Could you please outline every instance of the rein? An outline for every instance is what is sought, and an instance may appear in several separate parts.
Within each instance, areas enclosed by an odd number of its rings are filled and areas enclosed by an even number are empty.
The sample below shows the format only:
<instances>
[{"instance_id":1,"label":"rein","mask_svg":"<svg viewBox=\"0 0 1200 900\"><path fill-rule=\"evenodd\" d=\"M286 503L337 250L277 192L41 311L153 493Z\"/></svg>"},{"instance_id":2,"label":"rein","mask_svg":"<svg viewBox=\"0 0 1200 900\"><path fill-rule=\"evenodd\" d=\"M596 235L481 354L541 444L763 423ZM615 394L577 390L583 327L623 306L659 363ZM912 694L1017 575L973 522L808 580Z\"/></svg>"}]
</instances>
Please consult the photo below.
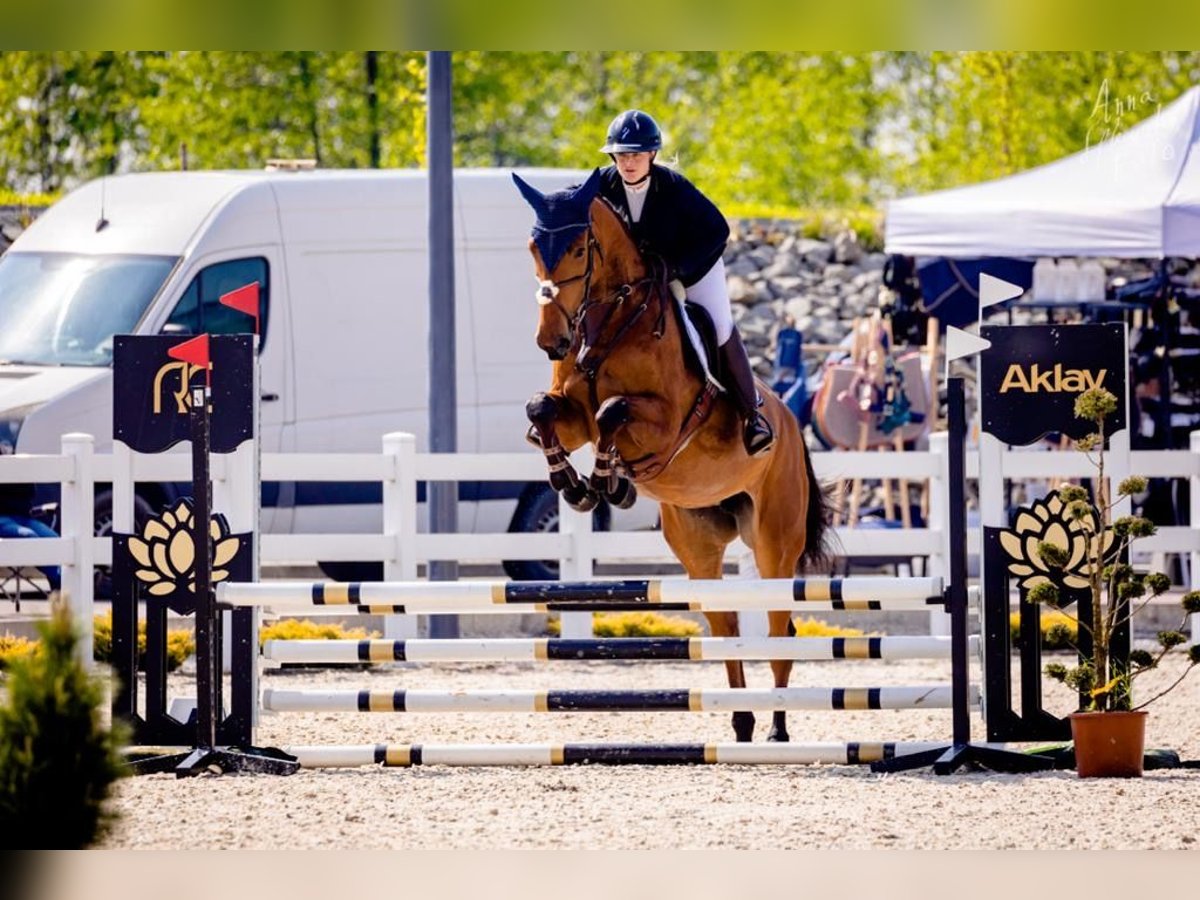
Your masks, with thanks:
<instances>
[{"instance_id":1,"label":"rein","mask_svg":"<svg viewBox=\"0 0 1200 900\"><path fill-rule=\"evenodd\" d=\"M598 377L600 369L642 318L655 295L659 301L659 314L652 333L656 340L661 340L665 333L667 308L665 300L667 288L665 274L667 269L662 265L660 278L653 273L633 282L622 284L608 296L603 298L587 297L579 310L579 318L574 343L578 348L575 367L587 379L590 399L594 408L599 408ZM603 345L598 342L615 314L635 293L644 289L644 293L640 301ZM588 312L598 307L605 311L594 329L590 330Z\"/></svg>"}]
</instances>

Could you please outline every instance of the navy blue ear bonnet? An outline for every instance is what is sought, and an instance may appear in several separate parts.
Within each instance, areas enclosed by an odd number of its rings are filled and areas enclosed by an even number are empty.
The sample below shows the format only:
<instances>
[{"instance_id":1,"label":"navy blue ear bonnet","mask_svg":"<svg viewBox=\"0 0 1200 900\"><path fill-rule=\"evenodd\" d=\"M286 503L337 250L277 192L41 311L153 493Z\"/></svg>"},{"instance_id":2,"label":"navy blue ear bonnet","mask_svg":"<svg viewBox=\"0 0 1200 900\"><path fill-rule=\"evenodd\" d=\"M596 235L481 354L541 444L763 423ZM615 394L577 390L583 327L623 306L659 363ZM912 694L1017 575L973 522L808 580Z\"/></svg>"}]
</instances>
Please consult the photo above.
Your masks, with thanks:
<instances>
[{"instance_id":1,"label":"navy blue ear bonnet","mask_svg":"<svg viewBox=\"0 0 1200 900\"><path fill-rule=\"evenodd\" d=\"M512 177L521 194L535 211L536 221L532 231L532 236L548 272L552 272L575 239L588 227L590 205L598 192L600 184L600 174L597 168L583 184L545 195L513 173Z\"/></svg>"}]
</instances>

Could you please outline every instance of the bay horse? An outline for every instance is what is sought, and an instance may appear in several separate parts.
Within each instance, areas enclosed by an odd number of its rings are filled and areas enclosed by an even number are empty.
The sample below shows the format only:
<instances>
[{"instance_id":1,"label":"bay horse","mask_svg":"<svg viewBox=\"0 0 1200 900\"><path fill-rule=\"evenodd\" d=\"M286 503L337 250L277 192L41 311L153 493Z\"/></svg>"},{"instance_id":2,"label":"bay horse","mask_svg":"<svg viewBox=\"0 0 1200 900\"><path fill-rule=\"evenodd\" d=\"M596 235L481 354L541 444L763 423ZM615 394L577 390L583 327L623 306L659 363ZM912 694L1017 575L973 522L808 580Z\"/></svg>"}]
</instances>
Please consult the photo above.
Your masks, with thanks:
<instances>
[{"instance_id":1,"label":"bay horse","mask_svg":"<svg viewBox=\"0 0 1200 900\"><path fill-rule=\"evenodd\" d=\"M544 195L513 173L514 181L538 217L529 243L537 279L539 312L535 343L553 360L551 389L534 395L527 405L531 435L547 456L551 484L575 510L588 511L603 499L622 509L632 504L638 491L660 502L663 537L691 579L720 579L726 546L739 535L752 552L760 578L793 578L800 567L825 565L829 508L825 490L817 481L797 419L771 391L760 385L764 412L777 438L769 452L752 458L744 451L739 415L714 382L685 361L685 335L662 261L643 258L621 214L599 195L598 169L582 186ZM738 636L737 612L704 613L714 636ZM570 465L569 453L587 443L595 447L595 470L586 480ZM732 723L738 741L751 741L755 725L752 712L733 712ZM788 610L768 612L771 636L794 634ZM785 712L776 710L767 740L788 741ZM775 687L787 687L792 661L771 661ZM746 686L742 661L725 662L730 688Z\"/></svg>"}]
</instances>

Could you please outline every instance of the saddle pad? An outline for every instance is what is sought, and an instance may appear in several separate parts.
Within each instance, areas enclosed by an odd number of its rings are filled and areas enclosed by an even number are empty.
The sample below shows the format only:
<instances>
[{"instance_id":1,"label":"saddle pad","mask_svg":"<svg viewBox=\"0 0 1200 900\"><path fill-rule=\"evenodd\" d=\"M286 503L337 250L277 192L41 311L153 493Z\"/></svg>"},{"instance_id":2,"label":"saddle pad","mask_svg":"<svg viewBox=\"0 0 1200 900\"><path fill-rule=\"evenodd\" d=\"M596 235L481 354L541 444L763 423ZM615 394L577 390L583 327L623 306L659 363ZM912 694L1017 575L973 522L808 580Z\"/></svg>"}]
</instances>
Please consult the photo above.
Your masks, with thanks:
<instances>
[{"instance_id":1,"label":"saddle pad","mask_svg":"<svg viewBox=\"0 0 1200 900\"><path fill-rule=\"evenodd\" d=\"M675 305L678 322L687 338L683 343L684 347L685 364L704 379L719 384L713 373L715 367L716 351L715 330L707 313L700 305L685 301L676 301Z\"/></svg>"}]
</instances>

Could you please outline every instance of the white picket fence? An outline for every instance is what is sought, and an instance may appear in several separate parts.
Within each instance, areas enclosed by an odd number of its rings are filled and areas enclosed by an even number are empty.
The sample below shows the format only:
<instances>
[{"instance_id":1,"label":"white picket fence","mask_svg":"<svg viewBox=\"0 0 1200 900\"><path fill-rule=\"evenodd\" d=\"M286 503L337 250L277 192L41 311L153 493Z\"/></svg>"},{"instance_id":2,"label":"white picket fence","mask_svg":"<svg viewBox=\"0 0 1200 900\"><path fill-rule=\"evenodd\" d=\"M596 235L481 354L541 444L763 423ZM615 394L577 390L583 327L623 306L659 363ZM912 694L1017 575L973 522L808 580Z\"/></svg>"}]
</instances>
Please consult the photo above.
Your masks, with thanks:
<instances>
[{"instance_id":1,"label":"white picket fence","mask_svg":"<svg viewBox=\"0 0 1200 900\"><path fill-rule=\"evenodd\" d=\"M261 473L265 481L379 481L383 489L383 527L379 534L262 534L259 549L260 565L304 564L316 561L382 561L386 580L415 580L419 564L437 560L492 563L507 559L559 559L562 579L592 578L597 561L620 561L631 565L663 563L673 559L660 531L593 532L591 517L561 505L559 533L431 534L418 532L417 482L426 481L544 481L545 461L539 453L481 454L437 454L417 452L413 435L385 434L381 453L261 454ZM0 455L0 483L61 483L60 538L0 539L0 568L61 565L63 596L86 628L90 627L93 598L93 566L111 564L111 539L92 537L94 484L114 483L116 526L132 521L130 482L182 482L190 480L190 457L186 451L151 456L121 452L115 455L94 454L91 435L65 434L60 455ZM904 453L840 452L813 454L814 467L820 480L864 478L931 482L928 528L838 528L839 551L848 558L926 559L926 575L946 575L945 486L947 477L946 434L932 434L929 451ZM1188 451L1133 451L1129 471L1154 477L1191 479L1191 526L1161 527L1156 535L1138 543L1139 552L1184 554L1189 574L1200 564L1200 432L1195 432ZM1091 476L1092 470L1081 454L1010 450L998 456L1005 479L1037 479ZM214 508L223 512L236 484L242 496L257 496L236 456L213 455ZM968 452L967 478L978 478L980 454ZM731 545L726 559L735 562L747 556L740 540ZM243 530L248 520L246 510L230 516L234 531ZM969 553L978 554L978 529L969 530ZM943 633L942 613L933 614L931 632ZM90 634L80 652L91 659Z\"/></svg>"}]
</instances>

